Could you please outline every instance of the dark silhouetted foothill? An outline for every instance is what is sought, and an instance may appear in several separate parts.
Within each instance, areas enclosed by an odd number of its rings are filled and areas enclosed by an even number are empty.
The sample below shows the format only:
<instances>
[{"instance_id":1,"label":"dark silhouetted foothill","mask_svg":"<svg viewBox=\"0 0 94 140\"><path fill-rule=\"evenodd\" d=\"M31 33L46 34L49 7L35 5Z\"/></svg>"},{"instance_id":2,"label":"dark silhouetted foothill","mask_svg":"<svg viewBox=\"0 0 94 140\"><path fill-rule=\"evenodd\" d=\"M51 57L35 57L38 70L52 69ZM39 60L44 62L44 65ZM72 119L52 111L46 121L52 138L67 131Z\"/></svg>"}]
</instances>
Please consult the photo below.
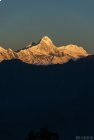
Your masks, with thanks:
<instances>
[{"instance_id":1,"label":"dark silhouetted foothill","mask_svg":"<svg viewBox=\"0 0 94 140\"><path fill-rule=\"evenodd\" d=\"M54 133L48 130L48 127L47 126L45 127L41 129L40 128L40 132L36 132L36 133L33 131L30 132L27 139L25 140L59 140L59 135L56 133Z\"/></svg>"},{"instance_id":2,"label":"dark silhouetted foothill","mask_svg":"<svg viewBox=\"0 0 94 140\"><path fill-rule=\"evenodd\" d=\"M38 137L41 136L41 140L46 137L47 140L49 140L49 136L52 140L56 139L57 140L59 139L58 135L52 132L54 131L58 133L60 137L60 140L64 139L65 140L74 140L76 136L94 136L94 60L94 56L89 56L85 58L82 58L76 61L72 61L72 60L67 63L59 65L33 65L27 64L15 59L15 60L4 61L0 63L0 130L4 130L4 132L8 131L11 132L11 136L4 134L7 140L21 140L25 139L27 135L30 130L39 130L40 126L44 126L46 122L51 130L50 132L47 127L43 128L39 133L37 133ZM36 139L36 133L32 132L28 136L28 140L32 139Z\"/></svg>"}]
</instances>

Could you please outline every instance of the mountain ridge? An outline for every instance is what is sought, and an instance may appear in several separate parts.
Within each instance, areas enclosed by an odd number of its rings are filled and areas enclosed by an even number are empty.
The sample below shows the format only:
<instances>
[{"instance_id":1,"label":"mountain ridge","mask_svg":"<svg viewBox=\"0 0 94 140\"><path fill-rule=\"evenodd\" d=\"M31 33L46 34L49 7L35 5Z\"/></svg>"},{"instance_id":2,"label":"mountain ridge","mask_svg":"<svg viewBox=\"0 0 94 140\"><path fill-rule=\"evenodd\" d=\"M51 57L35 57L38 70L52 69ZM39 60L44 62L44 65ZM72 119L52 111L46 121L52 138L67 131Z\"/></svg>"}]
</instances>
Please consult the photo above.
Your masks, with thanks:
<instances>
[{"instance_id":1,"label":"mountain ridge","mask_svg":"<svg viewBox=\"0 0 94 140\"><path fill-rule=\"evenodd\" d=\"M69 60L74 59L78 59L82 57L85 57L89 55L88 52L81 47L80 46L69 44L71 45L56 47L56 46L53 42L48 36L44 36L39 42L40 43L32 43L25 47L25 48L15 51L11 49L5 49L2 47L0 47L0 62L4 60L18 59L26 63L32 64L36 64L41 65L41 64L45 65L52 64L62 64L69 61Z\"/></svg>"},{"instance_id":2,"label":"mountain ridge","mask_svg":"<svg viewBox=\"0 0 94 140\"><path fill-rule=\"evenodd\" d=\"M7 130L11 135L6 135L6 131L0 137L0 138L6 136L6 140L7 139L13 140L15 135L16 136L15 140L20 140L25 138L27 134L27 129L35 128L40 129L39 127L45 125L45 122L54 129L58 130L58 127L60 132L60 137L67 140L68 139L73 140L74 136L78 135L94 135L94 73L94 55L89 55L89 56L81 58L76 61L70 60L69 62L62 65L33 65L25 63L20 60L16 59L9 60L5 60L0 63L0 107L1 112L0 119L1 121L0 130ZM20 133L22 138L18 138ZM8 119L5 119L7 115ZM21 122L21 124L18 123Z\"/></svg>"}]
</instances>

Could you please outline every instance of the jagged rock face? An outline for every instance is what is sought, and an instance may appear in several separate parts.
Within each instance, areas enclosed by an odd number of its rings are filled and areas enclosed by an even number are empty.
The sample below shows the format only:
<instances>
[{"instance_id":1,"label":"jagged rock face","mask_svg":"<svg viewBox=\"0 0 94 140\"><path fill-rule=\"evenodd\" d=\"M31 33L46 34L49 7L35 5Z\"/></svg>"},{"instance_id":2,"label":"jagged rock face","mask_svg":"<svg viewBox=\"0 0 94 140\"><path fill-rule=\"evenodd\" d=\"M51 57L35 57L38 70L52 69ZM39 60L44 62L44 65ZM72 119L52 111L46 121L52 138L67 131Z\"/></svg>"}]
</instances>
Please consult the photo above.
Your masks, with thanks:
<instances>
[{"instance_id":1,"label":"jagged rock face","mask_svg":"<svg viewBox=\"0 0 94 140\"><path fill-rule=\"evenodd\" d=\"M0 62L4 60L10 60L14 58L15 58L15 56L14 51L13 51L10 49L7 50L1 47L0 48Z\"/></svg>"},{"instance_id":2,"label":"jagged rock face","mask_svg":"<svg viewBox=\"0 0 94 140\"><path fill-rule=\"evenodd\" d=\"M87 56L89 54L81 47L79 47L75 45L69 45L60 47L56 47L49 37L46 36L42 38L40 42L36 45L34 45L34 46L30 44L29 46L24 49L18 51L14 51L10 49L7 50L2 48L1 46L0 49L0 61L14 59L19 59L23 61L24 62L31 64L40 64L38 65L43 64L43 65L52 64L61 64L67 62L71 59L75 59Z\"/></svg>"}]
</instances>

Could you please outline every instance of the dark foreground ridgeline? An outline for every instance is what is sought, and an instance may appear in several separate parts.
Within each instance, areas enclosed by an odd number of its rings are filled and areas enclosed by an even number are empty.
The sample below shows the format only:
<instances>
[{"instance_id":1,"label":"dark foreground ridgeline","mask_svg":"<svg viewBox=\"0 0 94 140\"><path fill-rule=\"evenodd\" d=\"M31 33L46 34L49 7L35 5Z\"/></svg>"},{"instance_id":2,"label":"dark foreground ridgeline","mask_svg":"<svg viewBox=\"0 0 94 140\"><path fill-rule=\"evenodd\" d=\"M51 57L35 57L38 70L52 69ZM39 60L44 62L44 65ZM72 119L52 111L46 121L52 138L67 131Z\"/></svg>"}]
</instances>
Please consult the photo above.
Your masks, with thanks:
<instances>
[{"instance_id":1,"label":"dark foreground ridgeline","mask_svg":"<svg viewBox=\"0 0 94 140\"><path fill-rule=\"evenodd\" d=\"M30 130L39 130L39 128L44 126L47 124L51 130L57 132L62 140L75 140L76 136L94 136L94 61L93 56L88 56L90 57L80 59L76 61L71 61L65 64L61 65L38 66L26 64L18 60L4 61L0 64L0 140L25 140Z\"/></svg>"}]
</instances>

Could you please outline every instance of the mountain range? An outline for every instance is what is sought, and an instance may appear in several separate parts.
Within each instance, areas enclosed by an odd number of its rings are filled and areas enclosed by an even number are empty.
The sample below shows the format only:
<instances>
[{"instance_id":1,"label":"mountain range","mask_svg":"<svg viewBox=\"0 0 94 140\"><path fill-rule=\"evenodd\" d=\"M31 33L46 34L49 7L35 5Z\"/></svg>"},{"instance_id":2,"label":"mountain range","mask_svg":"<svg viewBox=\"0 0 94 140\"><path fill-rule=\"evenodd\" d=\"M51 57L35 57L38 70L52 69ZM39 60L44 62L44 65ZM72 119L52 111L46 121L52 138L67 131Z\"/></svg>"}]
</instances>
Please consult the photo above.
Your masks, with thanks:
<instances>
[{"instance_id":1,"label":"mountain range","mask_svg":"<svg viewBox=\"0 0 94 140\"><path fill-rule=\"evenodd\" d=\"M89 136L89 138L94 138L94 55L91 55L85 50L81 47L75 45L71 45L56 47L49 37L43 37L38 44L32 43L26 47L20 50L14 51L10 49L5 49L0 46L0 62L1 60L0 67L0 140L25 140L28 134L31 130L35 130L47 124L50 128L50 129L54 130L59 133L61 140L75 140L77 136ZM48 64L57 64L55 65L46 65ZM36 65L29 65L34 64Z\"/></svg>"},{"instance_id":2,"label":"mountain range","mask_svg":"<svg viewBox=\"0 0 94 140\"><path fill-rule=\"evenodd\" d=\"M73 60L88 56L89 54L88 52L81 47L80 47L76 45L71 45L56 47L56 46L48 36L44 36L39 42L39 43L35 44L37 43L32 43L25 47L25 48L18 50L15 51L11 49L5 49L2 47L0 47L0 62L4 60L18 59L26 63L32 64L36 64L41 65L41 64L45 65L50 64L62 64L69 61L69 60L73 59Z\"/></svg>"}]
</instances>

